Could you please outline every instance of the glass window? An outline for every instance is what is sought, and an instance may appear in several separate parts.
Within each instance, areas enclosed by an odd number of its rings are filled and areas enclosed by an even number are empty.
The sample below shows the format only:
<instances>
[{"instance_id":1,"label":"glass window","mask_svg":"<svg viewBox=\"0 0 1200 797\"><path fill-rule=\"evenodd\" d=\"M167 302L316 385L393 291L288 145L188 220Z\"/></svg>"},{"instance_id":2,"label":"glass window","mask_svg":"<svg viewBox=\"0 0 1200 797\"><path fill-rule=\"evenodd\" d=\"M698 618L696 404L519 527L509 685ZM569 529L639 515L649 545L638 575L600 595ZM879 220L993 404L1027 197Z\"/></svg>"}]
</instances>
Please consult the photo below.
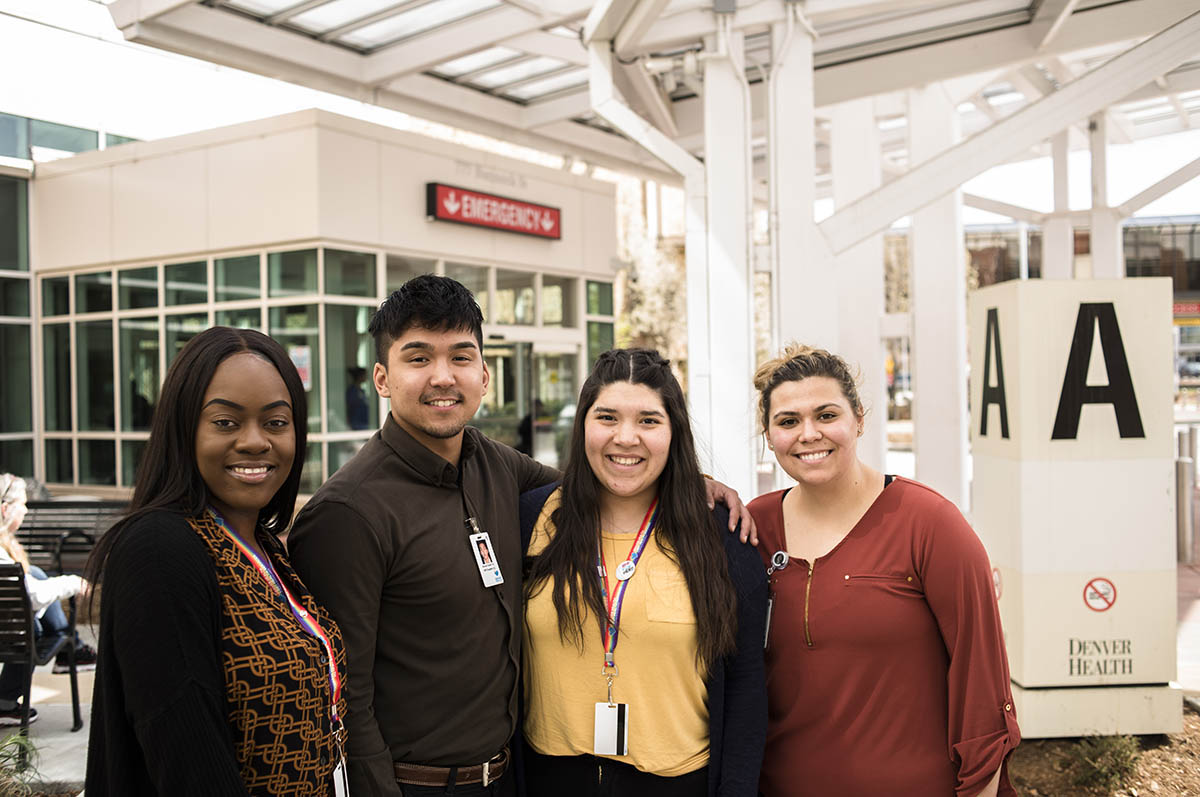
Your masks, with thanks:
<instances>
[{"instance_id":1,"label":"glass window","mask_svg":"<svg viewBox=\"0 0 1200 797\"><path fill-rule=\"evenodd\" d=\"M377 395L369 378L374 362L373 340L366 331L372 309L365 307L326 305L327 403L327 432L374 429L379 427Z\"/></svg>"},{"instance_id":2,"label":"glass window","mask_svg":"<svg viewBox=\"0 0 1200 797\"><path fill-rule=\"evenodd\" d=\"M114 431L113 347L111 319L76 323L76 365L78 389L77 400L79 431Z\"/></svg>"},{"instance_id":3,"label":"glass window","mask_svg":"<svg viewBox=\"0 0 1200 797\"><path fill-rule=\"evenodd\" d=\"M574 310L575 306L575 280L570 278L550 276L543 276L543 284L541 305L542 317L542 324L546 326L567 327L575 326Z\"/></svg>"},{"instance_id":4,"label":"glass window","mask_svg":"<svg viewBox=\"0 0 1200 797\"><path fill-rule=\"evenodd\" d=\"M122 486L133 486L136 482L137 467L147 444L146 440L127 440L121 442L122 450Z\"/></svg>"},{"instance_id":5,"label":"glass window","mask_svg":"<svg viewBox=\"0 0 1200 797\"><path fill-rule=\"evenodd\" d=\"M30 281L25 278L0 278L0 315L20 317L28 317L30 313L30 303L29 299Z\"/></svg>"},{"instance_id":6,"label":"glass window","mask_svg":"<svg viewBox=\"0 0 1200 797\"><path fill-rule=\"evenodd\" d=\"M135 138L105 133L105 147L109 148L123 144L137 141L139 140Z\"/></svg>"},{"instance_id":7,"label":"glass window","mask_svg":"<svg viewBox=\"0 0 1200 797\"><path fill-rule=\"evenodd\" d=\"M168 368L183 347L191 338L208 327L208 317L206 313L195 313L191 314L165 316L165 339L166 355Z\"/></svg>"},{"instance_id":8,"label":"glass window","mask_svg":"<svg viewBox=\"0 0 1200 797\"><path fill-rule=\"evenodd\" d=\"M7 472L32 477L33 473L33 439L28 439L0 440L0 472Z\"/></svg>"},{"instance_id":9,"label":"glass window","mask_svg":"<svg viewBox=\"0 0 1200 797\"><path fill-rule=\"evenodd\" d=\"M45 427L47 431L69 432L72 428L71 406L72 384L70 365L70 337L68 324L67 323L43 325L43 368Z\"/></svg>"},{"instance_id":10,"label":"glass window","mask_svg":"<svg viewBox=\"0 0 1200 797\"><path fill-rule=\"evenodd\" d=\"M247 308L243 309L221 310L216 311L216 325L225 326L242 329L252 329L261 330L263 327L261 319L261 311L257 308Z\"/></svg>"},{"instance_id":11,"label":"glass window","mask_svg":"<svg viewBox=\"0 0 1200 797\"><path fill-rule=\"evenodd\" d=\"M116 485L115 460L115 442L110 440L79 440L80 476L80 484Z\"/></svg>"},{"instance_id":12,"label":"glass window","mask_svg":"<svg viewBox=\"0 0 1200 797\"><path fill-rule=\"evenodd\" d=\"M431 259L419 258L388 254L386 260L386 290L388 294L399 288L411 278L424 274L433 274L436 270L436 261ZM453 276L447 269L447 276Z\"/></svg>"},{"instance_id":13,"label":"glass window","mask_svg":"<svg viewBox=\"0 0 1200 797\"><path fill-rule=\"evenodd\" d=\"M487 283L488 272L486 267L452 263L445 263L445 276L450 277L461 283L472 292L481 309L485 322L489 321L489 313Z\"/></svg>"},{"instance_id":14,"label":"glass window","mask_svg":"<svg viewBox=\"0 0 1200 797\"><path fill-rule=\"evenodd\" d=\"M46 481L50 483L71 483L74 479L72 444L71 440L57 439L47 439L44 446L46 473Z\"/></svg>"},{"instance_id":15,"label":"glass window","mask_svg":"<svg viewBox=\"0 0 1200 797\"><path fill-rule=\"evenodd\" d=\"M76 313L84 313L110 311L112 307L112 277L111 272L99 272L101 273L83 274L75 276Z\"/></svg>"},{"instance_id":16,"label":"glass window","mask_svg":"<svg viewBox=\"0 0 1200 797\"><path fill-rule=\"evenodd\" d=\"M534 302L533 273L521 272L498 269L496 273L496 290L494 315L492 319L492 323L530 325L534 324Z\"/></svg>"},{"instance_id":17,"label":"glass window","mask_svg":"<svg viewBox=\"0 0 1200 797\"><path fill-rule=\"evenodd\" d=\"M216 259L214 263L215 298L217 302L259 298L261 294L260 269L260 259L258 254Z\"/></svg>"},{"instance_id":18,"label":"glass window","mask_svg":"<svg viewBox=\"0 0 1200 797\"><path fill-rule=\"evenodd\" d=\"M311 495L322 485L322 477L321 442L309 442L306 447L306 455L300 482L299 493Z\"/></svg>"},{"instance_id":19,"label":"glass window","mask_svg":"<svg viewBox=\"0 0 1200 797\"><path fill-rule=\"evenodd\" d=\"M0 360L4 363L0 380L0 433L32 432L32 371L31 326L27 324L0 324Z\"/></svg>"},{"instance_id":20,"label":"glass window","mask_svg":"<svg viewBox=\"0 0 1200 797\"><path fill-rule=\"evenodd\" d=\"M42 313L46 316L65 315L69 313L69 278L64 276L44 279L41 284L42 294Z\"/></svg>"},{"instance_id":21,"label":"glass window","mask_svg":"<svg viewBox=\"0 0 1200 797\"><path fill-rule=\"evenodd\" d=\"M317 293L317 250L301 250L293 252L277 252L268 254L268 267L269 295L273 297L280 296L291 296Z\"/></svg>"},{"instance_id":22,"label":"glass window","mask_svg":"<svg viewBox=\"0 0 1200 797\"><path fill-rule=\"evenodd\" d=\"M99 149L99 139L96 131L34 119L30 119L30 146L76 153Z\"/></svg>"},{"instance_id":23,"label":"glass window","mask_svg":"<svg viewBox=\"0 0 1200 797\"><path fill-rule=\"evenodd\" d=\"M269 334L284 346L300 374L307 397L309 434L321 432L321 418L318 388L318 376L320 372L317 309L314 304L271 308Z\"/></svg>"},{"instance_id":24,"label":"glass window","mask_svg":"<svg viewBox=\"0 0 1200 797\"><path fill-rule=\"evenodd\" d=\"M118 272L119 309L129 309L153 308L158 306L158 280L157 267L152 266L143 268L122 270Z\"/></svg>"},{"instance_id":25,"label":"glass window","mask_svg":"<svg viewBox=\"0 0 1200 797\"><path fill-rule=\"evenodd\" d=\"M614 314L613 305L613 289L611 283L588 281L587 286L587 313L591 315L599 315L610 316Z\"/></svg>"},{"instance_id":26,"label":"glass window","mask_svg":"<svg viewBox=\"0 0 1200 797\"><path fill-rule=\"evenodd\" d=\"M587 325L588 358L589 366L595 363L600 354L613 348L614 344L614 325L609 322L601 322L589 321Z\"/></svg>"},{"instance_id":27,"label":"glass window","mask_svg":"<svg viewBox=\"0 0 1200 797\"><path fill-rule=\"evenodd\" d=\"M207 262L203 261L169 264L164 266L165 286L165 304L171 306L203 303L207 301L208 293ZM257 259L255 259L255 276L257 276Z\"/></svg>"},{"instance_id":28,"label":"glass window","mask_svg":"<svg viewBox=\"0 0 1200 797\"><path fill-rule=\"evenodd\" d=\"M153 408L157 404L160 381L159 367L158 321L156 317L140 318L122 318L119 322L122 389L121 404L122 429L128 431L149 431Z\"/></svg>"},{"instance_id":29,"label":"glass window","mask_svg":"<svg viewBox=\"0 0 1200 797\"><path fill-rule=\"evenodd\" d=\"M24 159L29 159L29 133L28 118L0 113L0 155Z\"/></svg>"},{"instance_id":30,"label":"glass window","mask_svg":"<svg viewBox=\"0 0 1200 797\"><path fill-rule=\"evenodd\" d=\"M0 176L0 269L24 271L28 270L28 207L27 180L4 176Z\"/></svg>"},{"instance_id":31,"label":"glass window","mask_svg":"<svg viewBox=\"0 0 1200 797\"><path fill-rule=\"evenodd\" d=\"M329 294L372 297L376 295L375 283L376 265L376 254L326 249L324 265L325 273L325 292Z\"/></svg>"}]
</instances>

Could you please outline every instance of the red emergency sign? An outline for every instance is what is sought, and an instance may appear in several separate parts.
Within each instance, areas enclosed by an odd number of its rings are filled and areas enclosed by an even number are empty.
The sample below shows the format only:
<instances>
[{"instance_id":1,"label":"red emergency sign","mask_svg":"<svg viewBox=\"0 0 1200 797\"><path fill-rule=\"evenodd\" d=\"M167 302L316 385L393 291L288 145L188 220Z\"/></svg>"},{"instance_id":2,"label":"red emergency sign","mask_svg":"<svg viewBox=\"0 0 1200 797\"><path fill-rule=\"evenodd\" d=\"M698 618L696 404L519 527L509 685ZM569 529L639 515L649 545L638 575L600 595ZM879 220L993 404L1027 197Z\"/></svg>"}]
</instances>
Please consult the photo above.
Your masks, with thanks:
<instances>
[{"instance_id":1,"label":"red emergency sign","mask_svg":"<svg viewBox=\"0 0 1200 797\"><path fill-rule=\"evenodd\" d=\"M427 218L513 232L556 240L561 238L561 209L438 183L427 183Z\"/></svg>"}]
</instances>

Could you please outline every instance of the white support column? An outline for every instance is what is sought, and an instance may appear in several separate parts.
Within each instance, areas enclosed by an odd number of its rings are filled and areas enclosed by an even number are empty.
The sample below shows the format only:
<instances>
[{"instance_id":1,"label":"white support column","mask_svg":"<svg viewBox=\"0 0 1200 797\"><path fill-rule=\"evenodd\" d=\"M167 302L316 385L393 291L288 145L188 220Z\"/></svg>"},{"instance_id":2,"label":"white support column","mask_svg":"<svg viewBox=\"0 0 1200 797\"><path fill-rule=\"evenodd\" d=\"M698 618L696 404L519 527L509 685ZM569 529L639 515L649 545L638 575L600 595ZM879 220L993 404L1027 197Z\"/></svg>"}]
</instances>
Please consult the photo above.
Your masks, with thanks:
<instances>
[{"instance_id":1,"label":"white support column","mask_svg":"<svg viewBox=\"0 0 1200 797\"><path fill-rule=\"evenodd\" d=\"M876 234L835 257L837 296L839 354L862 371L860 396L869 415L858 448L859 458L872 467L883 470L886 456L887 397L884 352L880 327L884 312L884 269L883 236ZM836 105L832 109L831 164L835 207L841 207L878 188L882 183L881 154L878 128L875 119L873 100L869 98Z\"/></svg>"},{"instance_id":2,"label":"white support column","mask_svg":"<svg viewBox=\"0 0 1200 797\"><path fill-rule=\"evenodd\" d=\"M969 495L967 479L966 313L965 254L959 191L955 191L913 213L910 252L913 363L915 476L965 510ZM938 84L908 91L909 119L909 151L911 162L919 165L957 144L958 124L955 103Z\"/></svg>"},{"instance_id":3,"label":"white support column","mask_svg":"<svg viewBox=\"0 0 1200 797\"><path fill-rule=\"evenodd\" d=\"M1125 273L1120 219L1116 211L1109 207L1107 175L1107 113L1099 112L1089 119L1089 142L1091 150L1091 249L1092 279L1115 279L1124 277Z\"/></svg>"},{"instance_id":4,"label":"white support column","mask_svg":"<svg viewBox=\"0 0 1200 797\"><path fill-rule=\"evenodd\" d=\"M788 3L788 20L771 26L773 68L768 103L769 142L771 167L770 182L776 211L771 222L776 261L773 277L774 317L779 346L792 340L838 352L838 308L834 301L804 301L815 285L829 284L834 261L825 237L813 221L813 208L816 197L815 130L812 33L795 16L795 4Z\"/></svg>"},{"instance_id":5,"label":"white support column","mask_svg":"<svg viewBox=\"0 0 1200 797\"><path fill-rule=\"evenodd\" d=\"M1051 138L1052 149L1054 206L1053 214L1047 219L1043 234L1042 279L1072 279L1074 275L1074 235L1070 215L1068 188L1069 182L1069 131L1065 130Z\"/></svg>"},{"instance_id":6,"label":"white support column","mask_svg":"<svg viewBox=\"0 0 1200 797\"><path fill-rule=\"evenodd\" d=\"M752 299L749 256L750 176L749 103L741 63L743 36L740 31L724 31L726 58L711 56L704 61L704 117L707 188L708 301L706 330L711 360L701 383L689 382L693 391L706 381L714 412L721 418L711 426L712 461L715 474L743 495L755 495L753 400L752 396L753 344L751 313ZM709 53L721 47L708 47Z\"/></svg>"}]
</instances>

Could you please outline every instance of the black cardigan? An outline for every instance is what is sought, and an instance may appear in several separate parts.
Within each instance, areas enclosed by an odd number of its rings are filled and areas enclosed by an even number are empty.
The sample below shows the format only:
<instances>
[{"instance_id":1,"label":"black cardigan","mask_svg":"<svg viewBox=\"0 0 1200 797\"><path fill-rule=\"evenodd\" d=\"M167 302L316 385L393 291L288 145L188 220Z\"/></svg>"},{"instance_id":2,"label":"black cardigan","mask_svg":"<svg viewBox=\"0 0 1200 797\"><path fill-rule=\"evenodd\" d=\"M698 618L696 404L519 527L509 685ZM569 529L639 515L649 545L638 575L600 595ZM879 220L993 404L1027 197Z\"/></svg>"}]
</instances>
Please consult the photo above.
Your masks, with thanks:
<instances>
[{"instance_id":1,"label":"black cardigan","mask_svg":"<svg viewBox=\"0 0 1200 797\"><path fill-rule=\"evenodd\" d=\"M708 766L709 797L756 797L766 733L767 704L763 650L767 605L767 581L760 557L752 546L742 543L736 533L728 533L728 510L719 503L713 511L713 522L723 535L729 570L738 597L736 651L715 664L707 680L710 754ZM520 499L521 544L523 551L528 550L534 526L547 499L558 486L557 482L526 493ZM516 745L519 784L523 786L521 739Z\"/></svg>"}]
</instances>

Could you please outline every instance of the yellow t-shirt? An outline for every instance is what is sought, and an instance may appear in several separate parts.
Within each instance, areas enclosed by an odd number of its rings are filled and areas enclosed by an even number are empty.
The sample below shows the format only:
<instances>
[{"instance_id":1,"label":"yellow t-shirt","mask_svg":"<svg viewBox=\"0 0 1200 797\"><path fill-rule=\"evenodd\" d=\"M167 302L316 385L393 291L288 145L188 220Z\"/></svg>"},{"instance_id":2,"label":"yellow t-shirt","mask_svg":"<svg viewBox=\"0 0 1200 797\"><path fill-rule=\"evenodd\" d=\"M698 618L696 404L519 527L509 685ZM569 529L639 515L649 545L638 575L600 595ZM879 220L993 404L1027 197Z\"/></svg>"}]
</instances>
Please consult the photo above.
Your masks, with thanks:
<instances>
[{"instance_id":1,"label":"yellow t-shirt","mask_svg":"<svg viewBox=\"0 0 1200 797\"><path fill-rule=\"evenodd\" d=\"M624 594L615 659L620 672L614 683L613 700L628 704L628 756L605 756L659 776L679 776L706 766L709 754L709 721L706 683L696 661L697 640L696 623L684 576L651 537ZM599 626L589 614L584 623L584 649L560 639L552 596L553 580L548 578L539 593L526 603L523 665L526 700L525 738L535 751L545 755L570 756L593 754L595 703L607 701L606 679L600 674L604 658ZM612 587L616 565L627 558L636 535L602 533L602 545ZM561 491L555 491L548 499L534 529L528 555L540 554L554 533L548 517L560 503Z\"/></svg>"}]
</instances>

